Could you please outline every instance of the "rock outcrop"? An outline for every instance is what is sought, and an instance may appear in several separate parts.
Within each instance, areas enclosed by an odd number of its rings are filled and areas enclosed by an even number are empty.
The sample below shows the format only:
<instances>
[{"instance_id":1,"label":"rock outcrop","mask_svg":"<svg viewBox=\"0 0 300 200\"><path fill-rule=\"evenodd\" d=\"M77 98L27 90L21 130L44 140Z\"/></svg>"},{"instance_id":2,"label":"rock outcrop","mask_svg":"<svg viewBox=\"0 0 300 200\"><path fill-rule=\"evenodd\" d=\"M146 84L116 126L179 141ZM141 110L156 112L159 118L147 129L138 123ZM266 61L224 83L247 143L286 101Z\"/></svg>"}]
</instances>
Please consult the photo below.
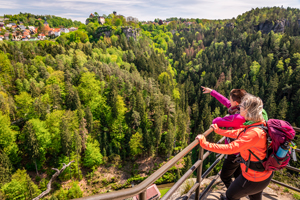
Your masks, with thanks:
<instances>
[{"instance_id":1,"label":"rock outcrop","mask_svg":"<svg viewBox=\"0 0 300 200\"><path fill-rule=\"evenodd\" d=\"M127 38L133 37L135 40L139 35L139 31L138 29L134 29L130 27L126 27L122 28L122 30L123 32Z\"/></svg>"},{"instance_id":2,"label":"rock outcrop","mask_svg":"<svg viewBox=\"0 0 300 200\"><path fill-rule=\"evenodd\" d=\"M260 31L264 34L267 34L273 30L275 34L276 33L283 33L285 29L285 26L288 26L289 24L287 20L283 19L284 20L280 20L274 21L276 22L266 20L265 22L261 23L260 24L256 26L256 30L259 31Z\"/></svg>"},{"instance_id":3,"label":"rock outcrop","mask_svg":"<svg viewBox=\"0 0 300 200\"><path fill-rule=\"evenodd\" d=\"M139 35L139 29L135 29L130 27L121 27L122 31L128 39L131 37L135 38L133 39L135 40ZM103 36L110 37L112 32L111 28L110 26L107 26L103 27L99 27L96 32L96 33L98 37Z\"/></svg>"},{"instance_id":4,"label":"rock outcrop","mask_svg":"<svg viewBox=\"0 0 300 200\"><path fill-rule=\"evenodd\" d=\"M226 27L231 28L233 29L234 27L234 23L228 23L227 22Z\"/></svg>"}]
</instances>

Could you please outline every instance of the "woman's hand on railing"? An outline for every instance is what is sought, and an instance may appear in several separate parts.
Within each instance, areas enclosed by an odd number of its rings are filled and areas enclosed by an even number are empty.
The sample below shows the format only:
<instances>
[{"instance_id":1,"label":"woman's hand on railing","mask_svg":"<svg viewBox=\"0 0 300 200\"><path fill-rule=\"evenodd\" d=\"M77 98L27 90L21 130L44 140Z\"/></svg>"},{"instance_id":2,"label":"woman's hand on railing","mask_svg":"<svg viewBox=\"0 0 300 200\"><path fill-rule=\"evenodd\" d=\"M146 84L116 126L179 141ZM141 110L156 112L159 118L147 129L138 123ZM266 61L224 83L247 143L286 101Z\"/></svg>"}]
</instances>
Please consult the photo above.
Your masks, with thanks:
<instances>
[{"instance_id":1,"label":"woman's hand on railing","mask_svg":"<svg viewBox=\"0 0 300 200\"><path fill-rule=\"evenodd\" d=\"M209 127L213 128L215 133L218 133L219 128L217 124L211 124L211 126Z\"/></svg>"},{"instance_id":2,"label":"woman's hand on railing","mask_svg":"<svg viewBox=\"0 0 300 200\"><path fill-rule=\"evenodd\" d=\"M197 136L196 136L195 140L196 138L199 142L201 147L202 146L206 143L206 137L204 135L200 134Z\"/></svg>"}]
</instances>

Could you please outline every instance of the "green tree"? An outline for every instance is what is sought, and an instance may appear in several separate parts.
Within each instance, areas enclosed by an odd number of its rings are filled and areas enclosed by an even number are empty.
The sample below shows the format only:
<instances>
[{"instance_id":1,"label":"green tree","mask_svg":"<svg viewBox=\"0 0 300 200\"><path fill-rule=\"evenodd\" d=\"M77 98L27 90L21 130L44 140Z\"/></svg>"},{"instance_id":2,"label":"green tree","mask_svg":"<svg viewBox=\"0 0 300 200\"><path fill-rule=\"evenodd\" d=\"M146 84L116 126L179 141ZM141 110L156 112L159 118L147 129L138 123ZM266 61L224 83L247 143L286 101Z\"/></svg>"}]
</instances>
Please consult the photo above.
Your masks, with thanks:
<instances>
[{"instance_id":1,"label":"green tree","mask_svg":"<svg viewBox=\"0 0 300 200\"><path fill-rule=\"evenodd\" d=\"M32 114L33 109L33 101L34 101L31 97L27 92L21 92L21 94L15 96L15 100L16 104L18 107L17 115L22 118L30 118Z\"/></svg>"},{"instance_id":2,"label":"green tree","mask_svg":"<svg viewBox=\"0 0 300 200\"><path fill-rule=\"evenodd\" d=\"M38 188L38 186L34 184L34 183L26 172L26 170L22 170L18 169L12 176L12 178L11 182L5 184L1 189L4 195L5 199L10 200L18 199L23 200L29 200L34 198L40 194L41 192Z\"/></svg>"},{"instance_id":3,"label":"green tree","mask_svg":"<svg viewBox=\"0 0 300 200\"><path fill-rule=\"evenodd\" d=\"M101 164L103 163L102 158L103 157L101 153L100 152L99 143L95 140L91 141L88 141L86 149L85 154L83 161L83 165L89 168L97 167Z\"/></svg>"},{"instance_id":4,"label":"green tree","mask_svg":"<svg viewBox=\"0 0 300 200\"><path fill-rule=\"evenodd\" d=\"M11 129L11 127L10 120L8 115L3 115L1 111L0 112L0 128L1 126L0 133L0 153L1 151L4 153L8 156L13 164L17 164L15 163L18 162L19 158L18 157L18 147L16 143L17 132Z\"/></svg>"},{"instance_id":5,"label":"green tree","mask_svg":"<svg viewBox=\"0 0 300 200\"><path fill-rule=\"evenodd\" d=\"M5 152L0 152L0 188L6 183L11 181L12 167L12 166L11 162L9 158L6 154Z\"/></svg>"},{"instance_id":6,"label":"green tree","mask_svg":"<svg viewBox=\"0 0 300 200\"><path fill-rule=\"evenodd\" d=\"M93 113L92 115L91 111L89 107L86 107L84 111L85 111L86 126L89 133L92 133L93 127Z\"/></svg>"},{"instance_id":7,"label":"green tree","mask_svg":"<svg viewBox=\"0 0 300 200\"><path fill-rule=\"evenodd\" d=\"M253 82L255 81L258 74L261 66L260 65L258 62L254 61L253 61L252 65L250 67L250 74L252 77Z\"/></svg>"},{"instance_id":8,"label":"green tree","mask_svg":"<svg viewBox=\"0 0 300 200\"><path fill-rule=\"evenodd\" d=\"M28 121L27 121L22 131L21 139L23 140L25 148L26 149L29 156L33 161L35 165L37 176L38 174L38 161L42 166L46 159L45 155L46 155L48 147L49 147L51 140L51 138L46 126L45 122L38 119L32 119Z\"/></svg>"},{"instance_id":9,"label":"green tree","mask_svg":"<svg viewBox=\"0 0 300 200\"><path fill-rule=\"evenodd\" d=\"M75 131L74 134L74 139L73 137L74 145L74 150L76 154L76 159L78 171L77 170L78 177L79 175L79 171L80 167L79 169L80 154L82 150L82 139L78 131Z\"/></svg>"},{"instance_id":10,"label":"green tree","mask_svg":"<svg viewBox=\"0 0 300 200\"><path fill-rule=\"evenodd\" d=\"M116 26L121 26L122 24L122 20L118 18L117 20L116 18L115 25Z\"/></svg>"},{"instance_id":11,"label":"green tree","mask_svg":"<svg viewBox=\"0 0 300 200\"><path fill-rule=\"evenodd\" d=\"M116 105L115 105L117 112L117 114L114 120L113 121L111 129L111 136L113 145L118 149L122 148L121 147L121 142L124 137L128 127L125 120L125 113L127 110L123 99L119 94L117 97Z\"/></svg>"},{"instance_id":12,"label":"green tree","mask_svg":"<svg viewBox=\"0 0 300 200\"><path fill-rule=\"evenodd\" d=\"M2 86L4 86L7 90L11 86L11 82L13 77L12 71L13 73L13 68L10 61L8 57L9 54L6 54L1 51L0 52L0 79Z\"/></svg>"},{"instance_id":13,"label":"green tree","mask_svg":"<svg viewBox=\"0 0 300 200\"><path fill-rule=\"evenodd\" d=\"M144 148L142 143L143 139L142 135L139 133L137 132L131 136L129 143L130 148L130 152L132 156L136 156L141 154L143 149Z\"/></svg>"},{"instance_id":14,"label":"green tree","mask_svg":"<svg viewBox=\"0 0 300 200\"><path fill-rule=\"evenodd\" d=\"M286 118L286 116L288 109L288 103L286 97L284 97L279 103L277 110L277 114L276 118L283 120L287 119Z\"/></svg>"}]
</instances>

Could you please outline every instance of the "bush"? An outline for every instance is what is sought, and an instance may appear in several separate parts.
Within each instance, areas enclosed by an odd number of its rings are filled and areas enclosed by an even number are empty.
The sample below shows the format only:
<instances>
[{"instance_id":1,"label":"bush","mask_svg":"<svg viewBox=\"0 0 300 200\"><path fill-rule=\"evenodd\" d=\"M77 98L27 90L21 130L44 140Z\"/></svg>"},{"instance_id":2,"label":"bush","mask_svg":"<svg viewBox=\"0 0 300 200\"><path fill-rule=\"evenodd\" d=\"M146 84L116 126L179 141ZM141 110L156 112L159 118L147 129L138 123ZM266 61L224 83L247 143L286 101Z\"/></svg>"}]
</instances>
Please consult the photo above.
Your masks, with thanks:
<instances>
[{"instance_id":1,"label":"bush","mask_svg":"<svg viewBox=\"0 0 300 200\"><path fill-rule=\"evenodd\" d=\"M194 186L195 183L194 183L193 179L190 179L186 180L184 184L186 185L184 185L184 189L181 194L182 195L188 193L190 189Z\"/></svg>"},{"instance_id":2,"label":"bush","mask_svg":"<svg viewBox=\"0 0 300 200\"><path fill-rule=\"evenodd\" d=\"M24 200L28 199L28 197L31 199L39 195L41 192L38 188L32 181L29 176L26 172L26 170L20 170L20 169L14 174L13 174L11 182L5 184L1 189L3 193L6 200L12 200L16 199L20 200Z\"/></svg>"},{"instance_id":3,"label":"bush","mask_svg":"<svg viewBox=\"0 0 300 200\"><path fill-rule=\"evenodd\" d=\"M80 188L78 184L78 182L71 182L73 183L69 183L72 185L70 189L67 190L62 188L60 189L56 196L57 199L62 200L66 200L70 199L79 198L83 196L83 193Z\"/></svg>"},{"instance_id":4,"label":"bush","mask_svg":"<svg viewBox=\"0 0 300 200\"><path fill-rule=\"evenodd\" d=\"M300 195L296 193L294 193L293 196L296 200L300 200Z\"/></svg>"},{"instance_id":5,"label":"bush","mask_svg":"<svg viewBox=\"0 0 300 200\"><path fill-rule=\"evenodd\" d=\"M41 180L41 177L37 175L35 178L35 181L38 182Z\"/></svg>"},{"instance_id":6,"label":"bush","mask_svg":"<svg viewBox=\"0 0 300 200\"><path fill-rule=\"evenodd\" d=\"M108 185L109 182L108 182L106 178L105 177L102 181L102 183L104 186Z\"/></svg>"},{"instance_id":7,"label":"bush","mask_svg":"<svg viewBox=\"0 0 300 200\"><path fill-rule=\"evenodd\" d=\"M78 182L73 182L73 183L72 187L68 190L68 198L70 199L79 198L83 196L83 193L80 188L78 184Z\"/></svg>"}]
</instances>

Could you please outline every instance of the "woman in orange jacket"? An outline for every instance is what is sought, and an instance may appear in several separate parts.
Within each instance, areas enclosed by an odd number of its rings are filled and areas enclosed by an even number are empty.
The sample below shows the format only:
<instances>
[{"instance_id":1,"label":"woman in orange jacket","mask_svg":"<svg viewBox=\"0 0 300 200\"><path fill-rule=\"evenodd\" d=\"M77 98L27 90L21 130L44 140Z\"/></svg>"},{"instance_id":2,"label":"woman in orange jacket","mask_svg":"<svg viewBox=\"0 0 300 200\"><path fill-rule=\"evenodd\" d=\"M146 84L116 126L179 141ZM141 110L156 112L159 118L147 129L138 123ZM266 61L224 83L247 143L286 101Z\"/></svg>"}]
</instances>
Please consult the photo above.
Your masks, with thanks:
<instances>
[{"instance_id":1,"label":"woman in orange jacket","mask_svg":"<svg viewBox=\"0 0 300 200\"><path fill-rule=\"evenodd\" d=\"M250 151L252 151L258 158L262 160L266 157L267 143L267 134L260 128L254 126L262 125L266 125L262 114L263 104L260 98L249 94L246 94L243 98L240 107L240 114L248 121L252 121L254 124L242 126L242 128L233 130L225 130L219 129L217 125L213 124L214 131L220 135L236 139L229 144L218 144L207 142L205 137L199 134L196 138L199 140L201 147L207 150L223 154L233 154L239 152L244 161L248 161L249 157L251 162L258 162L258 159L254 155L250 156ZM262 190L267 187L273 176L272 171L259 171L249 168L243 163L241 163L242 174L230 185L226 192L226 198L222 196L222 199L237 200L248 195L251 200L262 200Z\"/></svg>"}]
</instances>

